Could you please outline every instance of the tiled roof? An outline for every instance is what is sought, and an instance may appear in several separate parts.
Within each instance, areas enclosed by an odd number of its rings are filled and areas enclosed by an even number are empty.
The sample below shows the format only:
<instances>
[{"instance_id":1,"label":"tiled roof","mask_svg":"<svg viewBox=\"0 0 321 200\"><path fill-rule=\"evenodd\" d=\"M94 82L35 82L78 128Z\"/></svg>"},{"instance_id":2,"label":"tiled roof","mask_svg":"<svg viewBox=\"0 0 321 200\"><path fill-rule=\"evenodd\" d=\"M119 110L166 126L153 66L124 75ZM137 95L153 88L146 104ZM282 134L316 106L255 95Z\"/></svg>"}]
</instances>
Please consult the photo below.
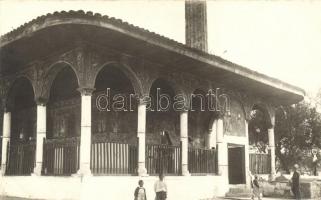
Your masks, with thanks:
<instances>
[{"instance_id":1,"label":"tiled roof","mask_svg":"<svg viewBox=\"0 0 321 200\"><path fill-rule=\"evenodd\" d=\"M185 55L190 53L195 54L197 58L202 61L206 60L209 63L219 63L221 68L228 71L250 78L255 77L259 78L262 83L269 85L267 82L272 82L276 83L283 88L287 88L291 90L295 90L297 94L298 93L305 94L304 90L300 88L284 82L278 79L270 77L266 75L231 62L217 56L204 52L181 43L156 33L121 20L106 15L102 15L98 13L88 12L84 12L83 10L75 11L71 10L67 12L65 11L51 13L44 15L38 17L29 22L28 22L0 37L0 48L34 31L39 27L43 26L46 27L46 21L54 19L80 19L89 20L95 22L99 22L108 24L124 29L127 31L135 33L148 39L149 40L151 39L155 41L159 44L166 45L173 47L179 50L177 52L182 54L186 53Z\"/></svg>"}]
</instances>

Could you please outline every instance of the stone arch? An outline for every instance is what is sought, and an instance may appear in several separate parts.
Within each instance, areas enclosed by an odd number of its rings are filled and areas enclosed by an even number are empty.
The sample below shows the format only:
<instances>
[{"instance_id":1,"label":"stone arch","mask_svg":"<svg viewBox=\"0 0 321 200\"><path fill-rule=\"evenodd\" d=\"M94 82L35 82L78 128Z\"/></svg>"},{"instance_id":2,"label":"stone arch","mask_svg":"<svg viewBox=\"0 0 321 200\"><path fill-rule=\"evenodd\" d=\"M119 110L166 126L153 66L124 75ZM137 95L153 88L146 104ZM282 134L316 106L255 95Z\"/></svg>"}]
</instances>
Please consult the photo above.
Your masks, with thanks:
<instances>
[{"instance_id":1,"label":"stone arch","mask_svg":"<svg viewBox=\"0 0 321 200\"><path fill-rule=\"evenodd\" d=\"M269 108L266 104L262 103L254 103L251 108L251 110L255 110L255 109L259 110L263 113L267 123L268 128L271 128L273 125L272 120L272 116Z\"/></svg>"},{"instance_id":2,"label":"stone arch","mask_svg":"<svg viewBox=\"0 0 321 200\"><path fill-rule=\"evenodd\" d=\"M210 135L208 134L212 134L213 119L214 115L217 119L218 113L208 106L213 103L209 101L208 91L204 87L200 87L193 90L190 99L190 108L188 118L189 141L189 144L194 147L199 147L203 148L207 147L209 148L213 147L213 141L209 141L215 138L211 137L217 133Z\"/></svg>"},{"instance_id":3,"label":"stone arch","mask_svg":"<svg viewBox=\"0 0 321 200\"><path fill-rule=\"evenodd\" d=\"M41 91L41 95L40 93L39 98L42 98L46 100L49 100L50 92L53 84L58 74L65 68L69 68L73 71L75 76L77 80L78 87L81 85L78 72L72 64L68 62L64 61L58 61L49 65L48 69L47 69L45 74L43 75L42 80L43 85Z\"/></svg>"},{"instance_id":4,"label":"stone arch","mask_svg":"<svg viewBox=\"0 0 321 200\"><path fill-rule=\"evenodd\" d=\"M153 84L157 81L163 81L167 83L169 85L170 85L173 90L175 94L176 95L181 94L185 96L186 97L187 97L186 93L180 85L175 81L168 78L164 76L159 76L155 78L153 79L155 80L151 81L151 84L148 89L148 93L150 94Z\"/></svg>"},{"instance_id":5,"label":"stone arch","mask_svg":"<svg viewBox=\"0 0 321 200\"><path fill-rule=\"evenodd\" d=\"M22 84L28 87L29 85L32 90L33 99L35 99L35 88L33 82L28 76L22 75L18 75L15 79L11 81L11 83L8 87L7 91L5 95L5 108L9 108L9 110L11 106L12 108L12 102L10 102L10 101L13 96L10 95L15 95L14 93L17 88L16 88L17 86L18 88L22 81L25 84Z\"/></svg>"},{"instance_id":6,"label":"stone arch","mask_svg":"<svg viewBox=\"0 0 321 200\"><path fill-rule=\"evenodd\" d=\"M207 108L207 100L206 91L204 89L200 88L196 88L192 93L190 99L190 106L191 110L196 109L200 110L204 110L204 112ZM201 101L198 100L202 99L201 100ZM198 104L201 103L201 105ZM202 107L197 107L200 106ZM196 108L195 107L196 105Z\"/></svg>"},{"instance_id":7,"label":"stone arch","mask_svg":"<svg viewBox=\"0 0 321 200\"><path fill-rule=\"evenodd\" d=\"M179 125L179 112L173 108L174 97L178 94L172 84L166 79L158 78L153 81L149 90L149 96L151 101L147 108L147 118L146 129L148 134L146 134L147 138L147 143L157 144L161 141L164 142L166 141L161 139L164 132L168 134L170 139L170 143L174 145L179 145L180 126ZM166 96L165 99L169 99L169 103L167 108L167 100L158 100L158 102L156 98L158 88L160 88L160 95Z\"/></svg>"},{"instance_id":8,"label":"stone arch","mask_svg":"<svg viewBox=\"0 0 321 200\"><path fill-rule=\"evenodd\" d=\"M27 142L35 139L36 135L36 112L35 91L32 82L26 76L20 76L15 79L11 85L7 94L6 105L6 109L11 112L11 124L12 122L11 131L11 137L14 141L16 140L23 141Z\"/></svg>"},{"instance_id":9,"label":"stone arch","mask_svg":"<svg viewBox=\"0 0 321 200\"><path fill-rule=\"evenodd\" d=\"M131 68L129 65L122 63L114 61L108 61L110 62L106 62L99 66L93 73L93 79L90 83L91 86L94 87L97 77L101 71L102 70L106 67L113 66L121 70L131 82L132 85L134 89L135 94L141 96L143 95L143 88L140 80L136 74Z\"/></svg>"},{"instance_id":10,"label":"stone arch","mask_svg":"<svg viewBox=\"0 0 321 200\"><path fill-rule=\"evenodd\" d=\"M132 81L124 71L118 62L111 62L103 66L95 77L95 81L94 85L95 89L92 96L95 109L92 109L92 133L94 138L109 135L111 140L115 142L125 141L128 143L135 143L137 139L137 95L135 94L135 87ZM120 103L113 104L117 101ZM141 92L136 90L138 94Z\"/></svg>"},{"instance_id":11,"label":"stone arch","mask_svg":"<svg viewBox=\"0 0 321 200\"><path fill-rule=\"evenodd\" d=\"M256 146L259 151L266 151L266 149L268 142L268 129L272 127L271 114L269 111L269 107L265 104L260 102L259 103L255 103L251 106L251 110L249 122L248 126L249 140L250 145L252 145Z\"/></svg>"},{"instance_id":12,"label":"stone arch","mask_svg":"<svg viewBox=\"0 0 321 200\"><path fill-rule=\"evenodd\" d=\"M63 62L58 62L52 65L45 76L47 81L45 93L43 97L47 102L47 137L50 138L75 137L80 134L80 115L81 109L80 105L81 103L80 94L77 90L79 87L79 79L77 73L74 69L69 63Z\"/></svg>"}]
</instances>

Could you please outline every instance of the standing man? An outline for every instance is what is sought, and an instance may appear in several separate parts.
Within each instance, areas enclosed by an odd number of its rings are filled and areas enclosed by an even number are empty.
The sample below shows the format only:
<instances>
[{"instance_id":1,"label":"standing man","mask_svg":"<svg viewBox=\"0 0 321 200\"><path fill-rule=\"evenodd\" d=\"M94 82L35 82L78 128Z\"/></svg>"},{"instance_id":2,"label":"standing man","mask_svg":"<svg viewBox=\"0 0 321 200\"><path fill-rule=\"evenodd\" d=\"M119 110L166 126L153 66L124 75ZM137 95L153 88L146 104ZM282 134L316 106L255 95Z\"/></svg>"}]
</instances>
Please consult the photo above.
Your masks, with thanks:
<instances>
[{"instance_id":1,"label":"standing man","mask_svg":"<svg viewBox=\"0 0 321 200\"><path fill-rule=\"evenodd\" d=\"M292 181L292 186L291 188L294 195L295 199L300 200L301 200L300 183L300 175L298 171L299 167L298 163L297 165L296 163L294 166L294 171L291 179Z\"/></svg>"},{"instance_id":2,"label":"standing man","mask_svg":"<svg viewBox=\"0 0 321 200\"><path fill-rule=\"evenodd\" d=\"M156 181L154 185L154 190L156 194L156 198L154 199L159 200L166 200L167 196L167 186L165 182L164 181L164 176L161 172L159 175L159 180Z\"/></svg>"},{"instance_id":3,"label":"standing man","mask_svg":"<svg viewBox=\"0 0 321 200\"><path fill-rule=\"evenodd\" d=\"M255 174L254 179L251 184L252 186L252 194L251 199L254 200L254 199L256 196L258 200L261 200L260 193L260 186L258 180L258 175L256 175Z\"/></svg>"}]
</instances>

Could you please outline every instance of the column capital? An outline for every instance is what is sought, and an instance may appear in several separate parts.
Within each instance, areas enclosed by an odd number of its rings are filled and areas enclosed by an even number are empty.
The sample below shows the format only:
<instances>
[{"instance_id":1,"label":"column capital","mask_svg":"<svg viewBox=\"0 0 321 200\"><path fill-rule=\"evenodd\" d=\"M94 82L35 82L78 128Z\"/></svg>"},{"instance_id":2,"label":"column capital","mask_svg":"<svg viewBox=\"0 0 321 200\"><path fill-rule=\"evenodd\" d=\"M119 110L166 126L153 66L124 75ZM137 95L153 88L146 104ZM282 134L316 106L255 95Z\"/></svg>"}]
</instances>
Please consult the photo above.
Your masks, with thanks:
<instances>
[{"instance_id":1,"label":"column capital","mask_svg":"<svg viewBox=\"0 0 321 200\"><path fill-rule=\"evenodd\" d=\"M4 114L5 113L7 113L11 112L11 108L10 110L6 105L3 109Z\"/></svg>"},{"instance_id":2,"label":"column capital","mask_svg":"<svg viewBox=\"0 0 321 200\"><path fill-rule=\"evenodd\" d=\"M48 102L48 99L47 98L39 97L35 99L36 104L41 106L45 106Z\"/></svg>"},{"instance_id":3,"label":"column capital","mask_svg":"<svg viewBox=\"0 0 321 200\"><path fill-rule=\"evenodd\" d=\"M273 131L274 133L274 126L273 126L269 128L268 127L268 132L272 132Z\"/></svg>"},{"instance_id":4,"label":"column capital","mask_svg":"<svg viewBox=\"0 0 321 200\"><path fill-rule=\"evenodd\" d=\"M91 96L93 92L95 89L96 88L85 87L81 87L77 89L81 94L81 96Z\"/></svg>"},{"instance_id":5,"label":"column capital","mask_svg":"<svg viewBox=\"0 0 321 200\"><path fill-rule=\"evenodd\" d=\"M144 96L136 98L138 99L138 104L141 105L147 105L150 100L149 99L147 96Z\"/></svg>"},{"instance_id":6,"label":"column capital","mask_svg":"<svg viewBox=\"0 0 321 200\"><path fill-rule=\"evenodd\" d=\"M221 111L216 111L217 115L217 119L219 119L223 120L225 118L223 117L231 116L231 115L230 111L225 112Z\"/></svg>"},{"instance_id":7,"label":"column capital","mask_svg":"<svg viewBox=\"0 0 321 200\"><path fill-rule=\"evenodd\" d=\"M184 114L184 113L188 114L189 110L185 108L185 110L183 110L179 111L180 114Z\"/></svg>"}]
</instances>

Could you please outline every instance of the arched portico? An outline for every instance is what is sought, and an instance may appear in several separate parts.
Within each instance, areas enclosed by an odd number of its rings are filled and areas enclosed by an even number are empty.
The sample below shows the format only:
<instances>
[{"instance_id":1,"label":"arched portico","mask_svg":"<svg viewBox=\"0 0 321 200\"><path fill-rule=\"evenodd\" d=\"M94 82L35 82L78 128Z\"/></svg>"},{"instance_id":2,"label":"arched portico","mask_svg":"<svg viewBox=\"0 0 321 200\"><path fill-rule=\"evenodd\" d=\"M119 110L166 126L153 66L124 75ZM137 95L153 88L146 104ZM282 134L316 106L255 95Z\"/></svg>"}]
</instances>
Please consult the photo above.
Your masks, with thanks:
<instances>
[{"instance_id":1,"label":"arched portico","mask_svg":"<svg viewBox=\"0 0 321 200\"><path fill-rule=\"evenodd\" d=\"M47 79L44 90L37 103L37 111L38 115L37 126L37 164L34 172L37 176L43 174L50 175L69 175L77 172L79 165L79 146L80 126L80 104L81 104L79 92L77 90L79 86L79 80L76 72L70 64L65 62L57 62L50 66L46 75Z\"/></svg>"},{"instance_id":2,"label":"arched portico","mask_svg":"<svg viewBox=\"0 0 321 200\"><path fill-rule=\"evenodd\" d=\"M176 156L180 146L180 121L179 112L176 111L173 106L175 96L176 94L174 88L167 80L161 78L155 79L151 86L149 96L149 102L147 103L146 124L146 135L147 155L146 164L148 174L157 174L162 172L168 174L176 174L180 172L179 161L180 157ZM169 152L165 153L164 147L166 146Z\"/></svg>"},{"instance_id":3,"label":"arched portico","mask_svg":"<svg viewBox=\"0 0 321 200\"><path fill-rule=\"evenodd\" d=\"M34 94L34 88L31 81L25 77L18 77L13 83L10 88L6 100L6 111L4 115L2 150L2 157L3 173L9 174L26 175L30 174L33 171L35 156L36 124L36 110ZM7 155L3 155L7 148L9 144L9 157L12 159L7 159Z\"/></svg>"},{"instance_id":4,"label":"arched portico","mask_svg":"<svg viewBox=\"0 0 321 200\"><path fill-rule=\"evenodd\" d=\"M131 89L133 89L134 94L139 95L137 96L142 96L144 93L141 81L140 80L136 74L131 68L131 67L123 63L113 61L109 61L104 63L98 67L93 71L92 72L94 77L91 82L88 83L88 85L96 85L97 81L97 78L99 78L99 76L106 68L111 67L115 70L118 70L121 74L125 76L128 81L129 81L131 85Z\"/></svg>"},{"instance_id":5,"label":"arched portico","mask_svg":"<svg viewBox=\"0 0 321 200\"><path fill-rule=\"evenodd\" d=\"M253 104L248 125L248 135L250 147L250 169L253 174L271 174L272 179L275 175L275 152L274 129L274 118L268 106L262 103Z\"/></svg>"},{"instance_id":6,"label":"arched portico","mask_svg":"<svg viewBox=\"0 0 321 200\"><path fill-rule=\"evenodd\" d=\"M94 174L100 173L119 174L117 173L133 174L137 174L137 151L138 151L137 147L138 141L137 142L138 107L138 98L140 93L139 88L135 89L135 85L124 70L122 65L118 63L110 63L101 68L95 79L95 90L92 97L92 137L91 169Z\"/></svg>"},{"instance_id":7,"label":"arched portico","mask_svg":"<svg viewBox=\"0 0 321 200\"><path fill-rule=\"evenodd\" d=\"M207 137L209 133L209 129L212 129L212 125L208 125L212 122L214 122L213 119L217 114L215 110L210 110L209 107L209 96L205 91L198 89L196 89L192 94L190 104L191 108L189 114L189 133L190 145L194 147L209 148L209 146L207 146L207 141L208 141Z\"/></svg>"}]
</instances>

